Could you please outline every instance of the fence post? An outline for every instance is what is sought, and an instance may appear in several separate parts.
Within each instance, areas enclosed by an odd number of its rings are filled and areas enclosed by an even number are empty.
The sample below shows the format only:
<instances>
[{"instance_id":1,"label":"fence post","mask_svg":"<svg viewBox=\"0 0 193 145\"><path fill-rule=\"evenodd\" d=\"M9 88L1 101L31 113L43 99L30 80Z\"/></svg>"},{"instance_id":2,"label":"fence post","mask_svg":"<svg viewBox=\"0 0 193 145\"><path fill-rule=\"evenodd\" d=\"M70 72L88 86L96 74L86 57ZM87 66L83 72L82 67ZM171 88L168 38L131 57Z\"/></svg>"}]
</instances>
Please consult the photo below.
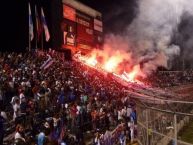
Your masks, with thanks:
<instances>
[{"instance_id":1,"label":"fence post","mask_svg":"<svg viewBox=\"0 0 193 145\"><path fill-rule=\"evenodd\" d=\"M175 112L174 115L174 141L175 143L173 144L177 145L177 116Z\"/></svg>"},{"instance_id":2,"label":"fence post","mask_svg":"<svg viewBox=\"0 0 193 145\"><path fill-rule=\"evenodd\" d=\"M147 140L146 145L149 145L149 132L148 119L148 109L146 109L146 124L147 128L146 132L147 136L147 139L146 142Z\"/></svg>"}]
</instances>

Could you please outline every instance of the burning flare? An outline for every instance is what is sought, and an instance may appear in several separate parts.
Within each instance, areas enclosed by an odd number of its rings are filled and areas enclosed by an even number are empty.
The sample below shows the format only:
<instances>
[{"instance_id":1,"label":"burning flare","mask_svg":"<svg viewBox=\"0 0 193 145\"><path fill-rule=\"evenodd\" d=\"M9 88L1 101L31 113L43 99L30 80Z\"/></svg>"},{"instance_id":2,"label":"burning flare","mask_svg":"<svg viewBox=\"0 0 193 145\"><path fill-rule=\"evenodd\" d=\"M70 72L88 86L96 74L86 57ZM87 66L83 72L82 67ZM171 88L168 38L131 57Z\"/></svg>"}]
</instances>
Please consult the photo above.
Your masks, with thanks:
<instances>
[{"instance_id":1,"label":"burning flare","mask_svg":"<svg viewBox=\"0 0 193 145\"><path fill-rule=\"evenodd\" d=\"M130 54L123 51L115 51L108 49L105 50L95 50L91 52L92 53L87 56L79 56L78 59L82 62L92 67L103 70L103 71L111 73L127 82L133 82L142 83L137 80L137 76L141 73L140 66L139 64L135 65L132 67L128 68L128 66L126 65L121 65L122 63L126 61L131 60L131 56ZM123 71L120 71L121 70ZM123 73L120 73L121 72Z\"/></svg>"},{"instance_id":2,"label":"burning flare","mask_svg":"<svg viewBox=\"0 0 193 145\"><path fill-rule=\"evenodd\" d=\"M92 66L96 66L97 62L96 58L96 54L94 54L94 55L90 57L87 59L85 59L85 60L87 64Z\"/></svg>"},{"instance_id":3,"label":"burning flare","mask_svg":"<svg viewBox=\"0 0 193 145\"><path fill-rule=\"evenodd\" d=\"M118 66L120 62L119 61L119 57L114 56L110 58L109 57L109 61L108 59L106 63L105 63L103 68L107 71L110 72L115 72L115 71Z\"/></svg>"}]
</instances>

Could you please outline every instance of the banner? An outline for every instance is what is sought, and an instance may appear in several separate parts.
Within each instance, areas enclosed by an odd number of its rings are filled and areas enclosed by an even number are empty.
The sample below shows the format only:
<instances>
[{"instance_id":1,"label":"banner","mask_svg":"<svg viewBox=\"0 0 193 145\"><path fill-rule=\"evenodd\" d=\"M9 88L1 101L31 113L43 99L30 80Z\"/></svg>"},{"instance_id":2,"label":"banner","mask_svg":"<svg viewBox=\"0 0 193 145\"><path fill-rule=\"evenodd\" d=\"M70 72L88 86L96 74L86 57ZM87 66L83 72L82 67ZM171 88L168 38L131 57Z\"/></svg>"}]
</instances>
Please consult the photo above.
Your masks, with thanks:
<instances>
[{"instance_id":1,"label":"banner","mask_svg":"<svg viewBox=\"0 0 193 145\"><path fill-rule=\"evenodd\" d=\"M40 69L46 69L53 64L54 61L53 60L51 56L50 55L46 55L48 56L48 58L40 67Z\"/></svg>"},{"instance_id":2,"label":"banner","mask_svg":"<svg viewBox=\"0 0 193 145\"><path fill-rule=\"evenodd\" d=\"M63 7L63 17L67 19L75 22L76 20L76 10L75 9L64 4Z\"/></svg>"}]
</instances>

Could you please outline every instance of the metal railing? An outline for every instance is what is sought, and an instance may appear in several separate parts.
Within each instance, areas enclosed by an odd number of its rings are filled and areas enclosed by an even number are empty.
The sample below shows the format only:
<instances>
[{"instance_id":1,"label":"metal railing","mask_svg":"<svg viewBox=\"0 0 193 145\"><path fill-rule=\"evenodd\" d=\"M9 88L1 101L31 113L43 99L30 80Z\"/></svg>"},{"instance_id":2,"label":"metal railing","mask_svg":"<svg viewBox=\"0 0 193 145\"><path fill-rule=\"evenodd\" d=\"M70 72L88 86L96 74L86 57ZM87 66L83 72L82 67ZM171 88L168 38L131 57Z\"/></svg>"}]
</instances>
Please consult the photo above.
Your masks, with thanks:
<instances>
[{"instance_id":1,"label":"metal railing","mask_svg":"<svg viewBox=\"0 0 193 145\"><path fill-rule=\"evenodd\" d=\"M160 104L156 103L154 104L151 99L151 101L146 100L133 97L135 98L136 106L138 114L138 136L139 144L146 145L165 145L169 144L176 145L193 145L190 143L182 140L179 134L182 129L190 123L193 119L193 102L182 101L164 100L159 100L163 103Z\"/></svg>"}]
</instances>

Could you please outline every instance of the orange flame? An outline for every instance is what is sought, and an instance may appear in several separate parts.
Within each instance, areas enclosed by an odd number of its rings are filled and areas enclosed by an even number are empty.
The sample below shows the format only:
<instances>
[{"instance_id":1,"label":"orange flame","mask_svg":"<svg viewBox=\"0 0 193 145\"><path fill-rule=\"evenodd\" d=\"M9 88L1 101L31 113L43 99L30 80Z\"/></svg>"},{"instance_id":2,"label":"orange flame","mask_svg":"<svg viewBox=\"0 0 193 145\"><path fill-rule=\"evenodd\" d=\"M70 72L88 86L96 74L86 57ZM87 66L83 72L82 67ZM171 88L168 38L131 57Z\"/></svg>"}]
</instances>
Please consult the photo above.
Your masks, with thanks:
<instances>
[{"instance_id":1,"label":"orange flame","mask_svg":"<svg viewBox=\"0 0 193 145\"><path fill-rule=\"evenodd\" d=\"M104 69L109 72L114 72L117 67L118 66L120 62L119 63L119 58L117 57L111 57L104 65Z\"/></svg>"},{"instance_id":2,"label":"orange flame","mask_svg":"<svg viewBox=\"0 0 193 145\"><path fill-rule=\"evenodd\" d=\"M96 66L97 62L96 58L96 54L93 54L92 56L85 60L87 64L92 66Z\"/></svg>"},{"instance_id":3,"label":"orange flame","mask_svg":"<svg viewBox=\"0 0 193 145\"><path fill-rule=\"evenodd\" d=\"M84 63L90 66L95 67L97 66L97 70L98 68L98 67L105 71L113 73L116 76L126 81L127 82L139 82L136 78L141 71L139 65L135 65L135 66L129 69L125 68L121 68L121 70L128 70L130 71L125 71L121 74L118 73L118 71L120 68L121 67L127 67L125 66L120 66L120 65L125 59L130 60L131 58L130 54L126 53L127 52L117 51L113 51L109 49L107 49L103 51L101 50L95 50L92 52L91 52L90 56L82 56L78 59L80 60ZM98 58L103 58L100 60L98 60Z\"/></svg>"},{"instance_id":4,"label":"orange flame","mask_svg":"<svg viewBox=\"0 0 193 145\"><path fill-rule=\"evenodd\" d=\"M135 66L134 66L132 71L128 73L126 73L126 76L131 80L135 80L136 78L136 77L140 71L140 67L141 66L137 65Z\"/></svg>"}]
</instances>

